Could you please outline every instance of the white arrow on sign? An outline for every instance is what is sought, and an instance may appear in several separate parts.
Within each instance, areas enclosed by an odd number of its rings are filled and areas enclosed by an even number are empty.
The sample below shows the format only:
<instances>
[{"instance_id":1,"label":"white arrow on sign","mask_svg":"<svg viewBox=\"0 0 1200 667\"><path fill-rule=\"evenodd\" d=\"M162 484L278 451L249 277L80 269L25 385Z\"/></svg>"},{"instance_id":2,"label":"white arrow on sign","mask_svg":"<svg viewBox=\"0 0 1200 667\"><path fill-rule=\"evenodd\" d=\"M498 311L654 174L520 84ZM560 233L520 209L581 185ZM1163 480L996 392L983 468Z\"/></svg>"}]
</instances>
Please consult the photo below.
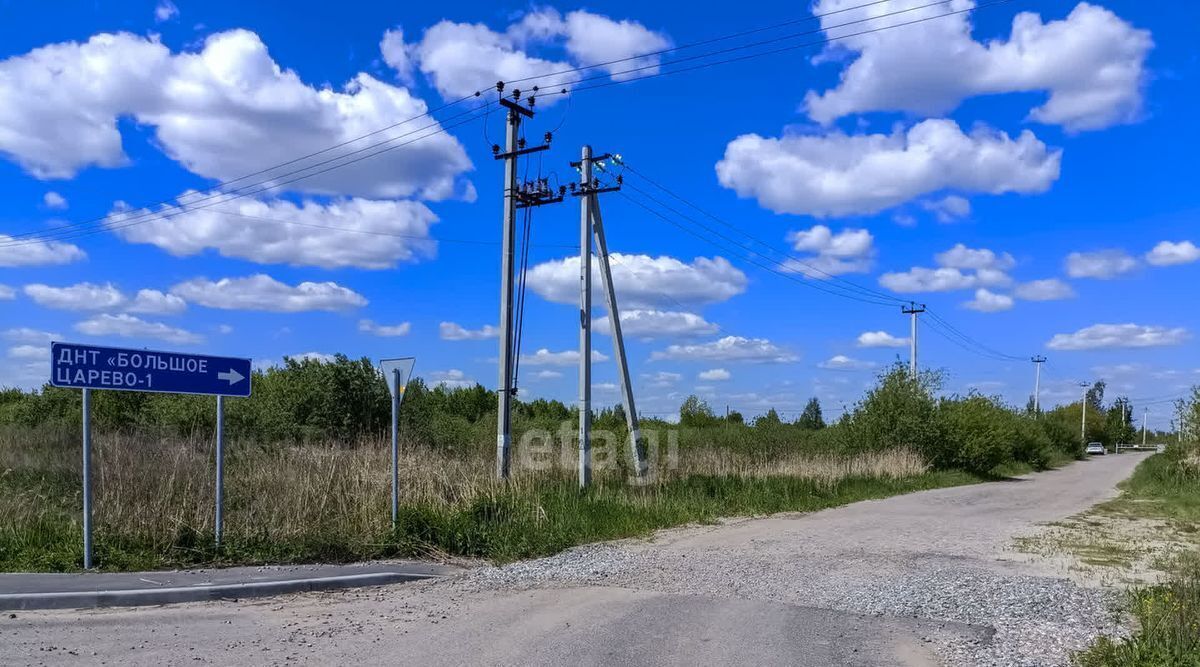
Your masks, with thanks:
<instances>
[{"instance_id":1,"label":"white arrow on sign","mask_svg":"<svg viewBox=\"0 0 1200 667\"><path fill-rule=\"evenodd\" d=\"M235 370L232 369L228 372L219 372L217 376L219 380L226 380L231 385L241 381L246 378Z\"/></svg>"}]
</instances>

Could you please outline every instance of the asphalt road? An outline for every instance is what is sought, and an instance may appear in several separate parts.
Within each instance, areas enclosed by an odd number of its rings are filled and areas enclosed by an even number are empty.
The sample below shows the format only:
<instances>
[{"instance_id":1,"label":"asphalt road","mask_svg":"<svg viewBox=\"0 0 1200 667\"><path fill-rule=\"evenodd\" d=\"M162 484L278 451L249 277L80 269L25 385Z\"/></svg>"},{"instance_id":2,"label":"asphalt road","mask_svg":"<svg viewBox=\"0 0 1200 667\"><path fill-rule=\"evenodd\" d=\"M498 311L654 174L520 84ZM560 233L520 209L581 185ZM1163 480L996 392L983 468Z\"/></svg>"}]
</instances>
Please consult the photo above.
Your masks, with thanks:
<instances>
[{"instance_id":1,"label":"asphalt road","mask_svg":"<svg viewBox=\"0 0 1200 667\"><path fill-rule=\"evenodd\" d=\"M193 603L154 608L23 612L15 618L0 617L0 662L7 664L512 664L778 664L813 665L1057 664L1102 627L1096 592L1081 588L1011 550L1013 537L1034 531L1037 523L1064 518L1109 497L1142 457L1122 454L1089 461L1025 479L918 493L805 515L789 515L667 531L653 538L580 548L549 559L480 570L444 580L350 591L304 594L266 600Z\"/></svg>"}]
</instances>

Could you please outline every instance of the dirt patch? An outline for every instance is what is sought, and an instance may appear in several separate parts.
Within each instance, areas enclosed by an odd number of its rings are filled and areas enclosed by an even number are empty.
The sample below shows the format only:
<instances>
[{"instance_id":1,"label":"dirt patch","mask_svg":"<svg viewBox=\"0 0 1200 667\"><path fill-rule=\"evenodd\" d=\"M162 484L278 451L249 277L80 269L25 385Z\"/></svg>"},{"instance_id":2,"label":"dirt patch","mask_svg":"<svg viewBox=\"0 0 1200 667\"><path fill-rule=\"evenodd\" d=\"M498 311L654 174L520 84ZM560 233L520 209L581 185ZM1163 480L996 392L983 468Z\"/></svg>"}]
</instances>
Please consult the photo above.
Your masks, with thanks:
<instances>
[{"instance_id":1,"label":"dirt patch","mask_svg":"<svg viewBox=\"0 0 1200 667\"><path fill-rule=\"evenodd\" d=\"M1030 561L1040 561L1042 565L1067 576L1078 583L1091 586L1127 586L1159 583L1166 575L1167 565L1182 551L1194 550L1200 547L1200 534L1181 530L1175 522L1144 516L1124 510L1115 503L1106 503L1063 520L1041 524L1041 529L1033 534L1016 537L1014 541L1016 551Z\"/></svg>"}]
</instances>

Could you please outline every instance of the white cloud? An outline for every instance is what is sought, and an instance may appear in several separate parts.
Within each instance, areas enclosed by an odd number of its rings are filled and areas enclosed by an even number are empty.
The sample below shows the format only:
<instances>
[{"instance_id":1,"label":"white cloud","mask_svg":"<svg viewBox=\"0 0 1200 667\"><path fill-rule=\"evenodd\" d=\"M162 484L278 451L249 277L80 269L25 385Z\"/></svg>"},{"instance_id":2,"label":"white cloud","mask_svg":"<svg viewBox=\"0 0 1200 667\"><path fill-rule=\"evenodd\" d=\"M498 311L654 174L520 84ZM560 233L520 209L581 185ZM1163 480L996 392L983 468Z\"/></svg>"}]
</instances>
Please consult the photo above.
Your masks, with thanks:
<instances>
[{"instance_id":1,"label":"white cloud","mask_svg":"<svg viewBox=\"0 0 1200 667\"><path fill-rule=\"evenodd\" d=\"M116 210L106 221L107 226L125 241L154 245L175 256L192 256L210 248L223 255L265 264L278 263L326 268L352 267L370 269L388 269L403 261L413 261L434 255L436 244L428 235L438 217L423 204L413 201L373 200L358 198L338 199L324 204L310 201L299 204L280 199L266 201L244 198L208 208L165 206L153 210ZM189 192L178 198L185 203L204 193ZM137 219L137 225L126 220Z\"/></svg>"},{"instance_id":2,"label":"white cloud","mask_svg":"<svg viewBox=\"0 0 1200 667\"><path fill-rule=\"evenodd\" d=\"M179 8L170 0L162 0L156 5L154 13L156 22L165 22L179 15Z\"/></svg>"},{"instance_id":3,"label":"white cloud","mask_svg":"<svg viewBox=\"0 0 1200 667\"><path fill-rule=\"evenodd\" d=\"M648 339L663 337L689 337L716 333L719 329L716 325L707 321L698 314L688 312L632 309L621 311L620 318L623 335ZM611 336L611 324L608 316L604 315L593 321L593 331Z\"/></svg>"},{"instance_id":4,"label":"white cloud","mask_svg":"<svg viewBox=\"0 0 1200 667\"><path fill-rule=\"evenodd\" d=\"M138 291L134 301L124 309L131 313L158 314L163 315L180 313L186 310L186 302L181 298L172 294L166 294L157 290L143 289Z\"/></svg>"},{"instance_id":5,"label":"white cloud","mask_svg":"<svg viewBox=\"0 0 1200 667\"><path fill-rule=\"evenodd\" d=\"M57 339L61 339L61 334L37 330L25 327L9 329L0 333L0 337L18 343L32 343L45 345Z\"/></svg>"},{"instance_id":6,"label":"white cloud","mask_svg":"<svg viewBox=\"0 0 1200 667\"><path fill-rule=\"evenodd\" d=\"M971 212L970 201L963 197L956 195L949 195L943 198L921 202L922 207L933 213L938 221L944 224L949 224L968 217Z\"/></svg>"},{"instance_id":7,"label":"white cloud","mask_svg":"<svg viewBox=\"0 0 1200 667\"><path fill-rule=\"evenodd\" d=\"M612 253L612 272L619 308L653 309L670 304L698 304L724 301L743 292L748 282L745 274L721 257L708 258L698 257L689 264L670 256L628 255ZM536 265L528 273L528 286L541 297L554 303L577 304L579 299L579 257L573 256ZM599 268L593 263L593 301L598 304L603 302Z\"/></svg>"},{"instance_id":8,"label":"white cloud","mask_svg":"<svg viewBox=\"0 0 1200 667\"><path fill-rule=\"evenodd\" d=\"M413 45L410 51L421 70L445 99L455 99L471 95L477 91L491 91L499 80L507 81L548 74L571 68L570 63L533 57L520 50L511 36L496 32L482 24L456 23L446 19L426 29L420 41ZM560 97L550 96L543 99L543 105L555 103Z\"/></svg>"},{"instance_id":9,"label":"white cloud","mask_svg":"<svg viewBox=\"0 0 1200 667\"><path fill-rule=\"evenodd\" d=\"M350 140L428 111L425 103L408 92L360 72L340 90L307 85L295 71L283 69L273 60L258 35L242 29L208 35L200 51L173 53L156 39L125 33L97 34L85 42L58 42L0 61L0 98L9 102L0 109L0 149L37 178L68 178L87 166L118 167L127 164L117 118L129 117L154 131L156 144L191 172L211 179L229 180L349 141L342 151L321 156L326 159L422 128L429 123L400 126L389 133L356 142ZM413 196L444 200L459 191L458 177L472 166L458 140L432 127L413 136L430 136L402 148L400 140L386 145L396 150L287 185L288 189L322 194L390 198ZM284 175L305 165L295 163L284 170L255 177L288 180Z\"/></svg>"},{"instance_id":10,"label":"white cloud","mask_svg":"<svg viewBox=\"0 0 1200 667\"><path fill-rule=\"evenodd\" d=\"M25 238L16 238L0 233L0 267L17 267L67 264L87 258L83 250L72 244L63 242ZM0 110L0 116L4 111Z\"/></svg>"},{"instance_id":11,"label":"white cloud","mask_svg":"<svg viewBox=\"0 0 1200 667\"><path fill-rule=\"evenodd\" d=\"M541 370L534 374L534 378L540 380L544 380L557 379L563 377L562 373L558 371L548 370Z\"/></svg>"},{"instance_id":12,"label":"white cloud","mask_svg":"<svg viewBox=\"0 0 1200 667\"><path fill-rule=\"evenodd\" d=\"M358 329L360 332L382 337L398 337L408 335L411 329L411 322L404 322L394 325L380 325L368 319L361 319L358 324Z\"/></svg>"},{"instance_id":13,"label":"white cloud","mask_svg":"<svg viewBox=\"0 0 1200 667\"><path fill-rule=\"evenodd\" d=\"M760 205L777 213L805 214L821 217L876 213L913 199L945 190L992 194L1045 192L1060 174L1061 151L1050 149L1026 129L1015 140L1004 133L979 126L967 135L950 119L928 119L904 131L898 129L893 134L847 135L837 131L823 135L786 135L780 138L766 138L753 133L731 140L716 168L720 183L743 197L755 197Z\"/></svg>"},{"instance_id":14,"label":"white cloud","mask_svg":"<svg viewBox=\"0 0 1200 667\"><path fill-rule=\"evenodd\" d=\"M79 322L74 326L77 331L90 336L107 337L113 336L130 338L157 339L179 344L192 344L202 342L203 338L199 335L180 328L172 327L163 323L146 321L127 314L100 314L90 319Z\"/></svg>"},{"instance_id":15,"label":"white cloud","mask_svg":"<svg viewBox=\"0 0 1200 667\"><path fill-rule=\"evenodd\" d=\"M866 361L854 359L845 355L838 355L833 356L829 359L818 364L818 368L827 370L850 371L870 370L876 367L876 364Z\"/></svg>"},{"instance_id":16,"label":"white cloud","mask_svg":"<svg viewBox=\"0 0 1200 667\"><path fill-rule=\"evenodd\" d=\"M64 210L68 208L68 202L62 195L54 191L47 191L43 197L43 205L47 208L53 210Z\"/></svg>"},{"instance_id":17,"label":"white cloud","mask_svg":"<svg viewBox=\"0 0 1200 667\"><path fill-rule=\"evenodd\" d=\"M566 39L565 49L575 62L584 66L617 60L625 61L603 67L618 79L634 78L658 72L659 56L629 59L634 56L664 50L672 45L666 36L648 29L638 22L627 20L614 21L608 17L579 10L568 13L564 24ZM645 68L639 72L621 75L614 75L618 72L635 68Z\"/></svg>"},{"instance_id":18,"label":"white cloud","mask_svg":"<svg viewBox=\"0 0 1200 667\"><path fill-rule=\"evenodd\" d=\"M563 15L551 8L543 8L527 14L500 33L480 23L460 23L444 20L427 29L417 43L402 46L402 38L384 36L384 58L401 72L416 63L445 99L471 96L476 91L491 91L498 80L511 81L614 60L625 60L600 69L613 73L634 68L645 67L644 71L617 77L623 79L656 72L659 57L633 58L638 55L667 48L671 44L666 37L630 20L615 21L605 16L580 10ZM512 86L527 90L537 85L544 90L555 90L582 75L573 73ZM528 50L541 45L565 52L570 61L553 60L531 55ZM542 97L542 104L553 104L561 97Z\"/></svg>"},{"instance_id":19,"label":"white cloud","mask_svg":"<svg viewBox=\"0 0 1200 667\"><path fill-rule=\"evenodd\" d=\"M31 284L24 287L25 294L41 306L63 310L110 310L123 306L126 302L126 296L110 282L100 285L86 282L67 287L53 287L43 284Z\"/></svg>"},{"instance_id":20,"label":"white cloud","mask_svg":"<svg viewBox=\"0 0 1200 667\"><path fill-rule=\"evenodd\" d=\"M945 114L971 96L1024 92L1048 92L1048 99L1029 113L1031 121L1062 125L1072 131L1091 130L1136 120L1142 107L1145 56L1153 45L1149 32L1137 29L1105 8L1081 1L1065 19L1045 22L1036 14L1027 11L1014 16L1010 38L982 42L972 39L970 15L963 13L893 30L841 39L832 49L847 50L856 56L843 71L838 87L821 94L811 90L805 99L809 116L826 124L846 115L874 111L903 111L926 116ZM973 0L953 0L948 7L939 5L905 13L906 22L975 6ZM905 0L866 7L867 17L919 6L923 0ZM851 6L856 0L821 0L813 12L822 13ZM845 21L845 15L832 15L821 20L826 29Z\"/></svg>"},{"instance_id":21,"label":"white cloud","mask_svg":"<svg viewBox=\"0 0 1200 667\"><path fill-rule=\"evenodd\" d=\"M287 355L284 359L291 359L299 362L306 361L313 361L321 363L333 363L336 359L335 355L312 351L294 355Z\"/></svg>"},{"instance_id":22,"label":"white cloud","mask_svg":"<svg viewBox=\"0 0 1200 667\"><path fill-rule=\"evenodd\" d=\"M796 355L764 338L746 338L738 336L726 336L715 341L700 344L678 345L670 345L666 349L652 352L650 360L697 360L720 361L741 361L755 363L789 363L799 360Z\"/></svg>"},{"instance_id":23,"label":"white cloud","mask_svg":"<svg viewBox=\"0 0 1200 667\"><path fill-rule=\"evenodd\" d=\"M400 26L385 32L379 46L380 50L385 62L396 72L398 78L403 82L410 85L413 83L413 75L415 67L413 47L404 41L404 33Z\"/></svg>"},{"instance_id":24,"label":"white cloud","mask_svg":"<svg viewBox=\"0 0 1200 667\"><path fill-rule=\"evenodd\" d=\"M699 380L706 381L725 381L731 379L731 373L725 369L721 368L715 368L700 372L697 376Z\"/></svg>"},{"instance_id":25,"label":"white cloud","mask_svg":"<svg viewBox=\"0 0 1200 667\"><path fill-rule=\"evenodd\" d=\"M573 366L579 363L580 355L577 350L568 350L560 352L552 352L546 348L541 348L532 354L521 355L521 364L529 366ZM592 350L592 362L601 362L609 360L607 356L597 351Z\"/></svg>"},{"instance_id":26,"label":"white cloud","mask_svg":"<svg viewBox=\"0 0 1200 667\"><path fill-rule=\"evenodd\" d=\"M858 347L863 348L899 348L908 346L910 342L908 338L904 338L896 337L884 331L875 331L873 332L865 332L859 335L857 342Z\"/></svg>"},{"instance_id":27,"label":"white cloud","mask_svg":"<svg viewBox=\"0 0 1200 667\"><path fill-rule=\"evenodd\" d=\"M485 325L479 329L475 330L468 330L461 325L453 322L441 322L439 325L439 337L444 340L456 341L471 340L481 340L498 338L499 334L499 329L492 325Z\"/></svg>"},{"instance_id":28,"label":"white cloud","mask_svg":"<svg viewBox=\"0 0 1200 667\"><path fill-rule=\"evenodd\" d=\"M1016 262L1012 255L1008 253L997 253L988 249L971 249L960 243L946 251L935 255L935 260L940 266L952 268L979 270L993 269L999 271L1006 271L1014 267Z\"/></svg>"},{"instance_id":29,"label":"white cloud","mask_svg":"<svg viewBox=\"0 0 1200 667\"><path fill-rule=\"evenodd\" d=\"M643 374L642 377L648 387L657 388L665 388L673 386L682 379L682 375L678 373L663 371L651 374Z\"/></svg>"},{"instance_id":30,"label":"white cloud","mask_svg":"<svg viewBox=\"0 0 1200 667\"><path fill-rule=\"evenodd\" d=\"M1145 257L1148 263L1155 266L1167 266L1190 263L1200 260L1200 248L1190 241L1173 242L1167 241L1162 241L1155 246Z\"/></svg>"},{"instance_id":31,"label":"white cloud","mask_svg":"<svg viewBox=\"0 0 1200 667\"><path fill-rule=\"evenodd\" d=\"M1170 328L1159 326L1146 326L1129 323L1127 324L1096 324L1068 334L1055 334L1046 347L1057 350L1085 350L1111 348L1136 348L1178 345L1190 338L1190 333L1182 327Z\"/></svg>"},{"instance_id":32,"label":"white cloud","mask_svg":"<svg viewBox=\"0 0 1200 667\"><path fill-rule=\"evenodd\" d=\"M11 300L15 298L16 294L16 290L11 287L6 285L0 284L0 301L7 300Z\"/></svg>"},{"instance_id":33,"label":"white cloud","mask_svg":"<svg viewBox=\"0 0 1200 667\"><path fill-rule=\"evenodd\" d=\"M1077 295L1070 285L1060 279L1044 279L1032 281L1018 285L1014 291L1014 295L1018 298L1029 301L1049 301L1073 298Z\"/></svg>"},{"instance_id":34,"label":"white cloud","mask_svg":"<svg viewBox=\"0 0 1200 667\"><path fill-rule=\"evenodd\" d=\"M866 229L844 229L836 234L826 225L817 225L809 229L789 232L787 239L795 251L812 254L800 260L790 259L784 262L785 270L802 274L813 279L826 279L830 277L850 273L864 273L869 271L876 253L873 243L873 236Z\"/></svg>"},{"instance_id":35,"label":"white cloud","mask_svg":"<svg viewBox=\"0 0 1200 667\"><path fill-rule=\"evenodd\" d=\"M1111 279L1132 271L1138 268L1138 261L1121 250L1114 249L1088 253L1073 252L1068 255L1065 262L1067 274L1073 278L1084 278Z\"/></svg>"},{"instance_id":36,"label":"white cloud","mask_svg":"<svg viewBox=\"0 0 1200 667\"><path fill-rule=\"evenodd\" d=\"M463 388L469 388L474 386L478 383L474 379L468 378L462 370L456 369L451 369L444 371L434 371L429 374L429 378L433 382L434 386L440 386L448 389Z\"/></svg>"},{"instance_id":37,"label":"white cloud","mask_svg":"<svg viewBox=\"0 0 1200 667\"><path fill-rule=\"evenodd\" d=\"M974 288L978 283L977 277L955 268L944 268L932 269L921 267L915 267L907 272L891 272L883 274L879 280L880 284L893 291L900 293L940 292Z\"/></svg>"},{"instance_id":38,"label":"white cloud","mask_svg":"<svg viewBox=\"0 0 1200 667\"><path fill-rule=\"evenodd\" d=\"M178 284L171 288L171 293L192 303L212 308L235 310L254 310L287 313L310 311L343 311L364 306L368 303L365 297L349 289L332 282L303 282L295 286L287 285L265 274L259 274L243 278L224 278L216 282L203 278L197 278Z\"/></svg>"},{"instance_id":39,"label":"white cloud","mask_svg":"<svg viewBox=\"0 0 1200 667\"><path fill-rule=\"evenodd\" d=\"M19 345L9 348L7 354L10 358L28 361L36 361L49 360L50 352L50 348L45 345Z\"/></svg>"},{"instance_id":40,"label":"white cloud","mask_svg":"<svg viewBox=\"0 0 1200 667\"><path fill-rule=\"evenodd\" d=\"M962 304L967 308L981 312L989 313L1010 310L1014 305L1014 300L1011 296L992 292L984 288L976 289L974 298Z\"/></svg>"},{"instance_id":41,"label":"white cloud","mask_svg":"<svg viewBox=\"0 0 1200 667\"><path fill-rule=\"evenodd\" d=\"M971 249L960 243L946 251L934 256L939 268L914 267L906 272L889 272L879 277L880 284L896 292L905 293L938 292L985 287L1003 287L1012 284L1012 278L1005 272L1017 263L1009 253L997 253L988 249Z\"/></svg>"},{"instance_id":42,"label":"white cloud","mask_svg":"<svg viewBox=\"0 0 1200 667\"><path fill-rule=\"evenodd\" d=\"M65 287L53 287L42 284L25 285L24 292L37 303L45 307L64 310L114 311L119 310L130 313L167 315L180 313L186 310L187 303L178 296L151 289L140 289L132 300L112 283L106 283L102 285L87 282Z\"/></svg>"}]
</instances>

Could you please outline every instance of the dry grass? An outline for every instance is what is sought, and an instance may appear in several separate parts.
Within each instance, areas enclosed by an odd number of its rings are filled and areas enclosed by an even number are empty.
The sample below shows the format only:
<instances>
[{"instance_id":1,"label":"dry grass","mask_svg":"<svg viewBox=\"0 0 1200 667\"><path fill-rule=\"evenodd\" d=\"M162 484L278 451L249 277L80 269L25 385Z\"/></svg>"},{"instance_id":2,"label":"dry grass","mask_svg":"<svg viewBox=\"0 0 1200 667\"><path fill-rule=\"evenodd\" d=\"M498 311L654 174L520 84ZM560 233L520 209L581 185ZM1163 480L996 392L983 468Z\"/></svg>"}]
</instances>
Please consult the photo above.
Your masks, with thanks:
<instances>
[{"instance_id":1,"label":"dry grass","mask_svg":"<svg viewBox=\"0 0 1200 667\"><path fill-rule=\"evenodd\" d=\"M921 475L929 471L930 467L922 457L911 450L903 449L863 453L852 457L818 456L805 452L797 452L774 458L758 459L727 450L705 449L694 453L682 460L678 475L704 475L727 476L745 479L762 479L770 477L787 477L812 481L826 488L831 488L839 482L849 478L900 479Z\"/></svg>"},{"instance_id":2,"label":"dry grass","mask_svg":"<svg viewBox=\"0 0 1200 667\"><path fill-rule=\"evenodd\" d=\"M599 466L595 489L584 495L575 490L573 451L553 452L556 464L545 470L547 457L514 456L514 476L507 485L496 482L489 453L456 456L406 445L400 455L400 501L407 518L402 536L392 533L390 517L390 443L376 439L353 446L322 444L266 447L234 442L226 449L225 526L227 558L234 561L340 559L444 550L448 552L505 557L552 551L580 541L641 532L649 528L733 514L800 509L831 504L848 479L893 485L858 489L852 494L882 495L918 483L928 485L928 465L916 454L905 449L842 458L797 452L771 458L755 458L725 450L699 448L680 453L674 467L661 460L651 483L631 488L616 465ZM94 502L98 544L110 549L110 564L146 566L147 557L161 564L208 561L216 557L209 546L213 531L214 477L213 444L209 441L152 438L127 434L101 434L94 438ZM64 569L77 550L81 468L77 433L0 429L0 569L15 562L40 569Z\"/></svg>"}]
</instances>

